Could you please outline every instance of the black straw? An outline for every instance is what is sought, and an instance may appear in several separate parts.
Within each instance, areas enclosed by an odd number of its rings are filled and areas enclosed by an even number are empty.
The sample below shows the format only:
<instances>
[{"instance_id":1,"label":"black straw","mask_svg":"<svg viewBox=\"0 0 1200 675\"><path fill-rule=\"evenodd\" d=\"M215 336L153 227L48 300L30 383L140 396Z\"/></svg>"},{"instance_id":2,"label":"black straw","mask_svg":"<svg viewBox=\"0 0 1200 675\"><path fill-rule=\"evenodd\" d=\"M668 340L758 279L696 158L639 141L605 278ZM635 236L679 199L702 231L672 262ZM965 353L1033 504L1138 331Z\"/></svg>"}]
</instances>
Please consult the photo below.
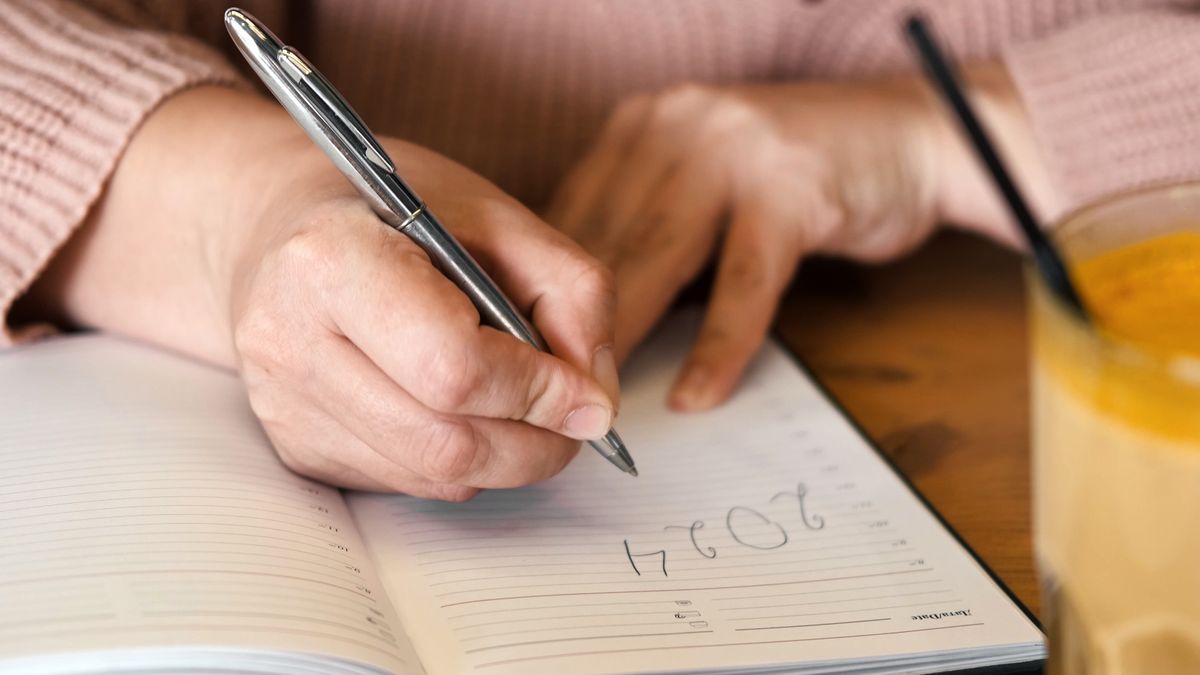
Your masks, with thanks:
<instances>
[{"instance_id":1,"label":"black straw","mask_svg":"<svg viewBox=\"0 0 1200 675\"><path fill-rule=\"evenodd\" d=\"M917 51L929 76L946 101L952 108L975 150L989 172L1031 248L1038 269L1051 289L1086 320L1089 316L1061 256L1039 226L965 96L950 65L944 58L921 18L913 15L906 23L906 29L911 42Z\"/></svg>"}]
</instances>

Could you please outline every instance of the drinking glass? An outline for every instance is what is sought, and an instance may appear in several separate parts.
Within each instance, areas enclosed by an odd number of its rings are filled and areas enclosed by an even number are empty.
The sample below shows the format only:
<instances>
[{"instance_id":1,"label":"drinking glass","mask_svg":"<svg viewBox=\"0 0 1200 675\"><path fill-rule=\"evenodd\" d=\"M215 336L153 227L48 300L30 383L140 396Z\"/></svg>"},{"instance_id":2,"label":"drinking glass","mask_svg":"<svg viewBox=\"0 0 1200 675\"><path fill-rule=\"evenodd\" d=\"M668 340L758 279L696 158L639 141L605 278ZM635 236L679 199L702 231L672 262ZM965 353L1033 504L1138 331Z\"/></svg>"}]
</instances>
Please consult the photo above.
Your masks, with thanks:
<instances>
[{"instance_id":1,"label":"drinking glass","mask_svg":"<svg viewBox=\"0 0 1200 675\"><path fill-rule=\"evenodd\" d=\"M1200 673L1200 355L1173 350L1165 334L1133 339L1103 327L1111 308L1082 292L1098 322L1090 326L1070 310L1030 270L1031 358L1035 544L1050 648L1049 673L1058 675L1148 673L1153 674ZM1136 298L1139 284L1160 284L1164 272L1179 276L1165 291L1200 295L1200 255L1161 262L1181 247L1145 245L1158 237L1200 230L1200 184L1163 186L1125 195L1078 210L1057 223L1053 235L1072 269L1088 259L1142 244L1120 274L1107 277ZM1144 298L1147 312L1170 323L1171 317L1157 315L1157 301ZM1200 344L1200 335L1191 334L1191 345Z\"/></svg>"}]
</instances>

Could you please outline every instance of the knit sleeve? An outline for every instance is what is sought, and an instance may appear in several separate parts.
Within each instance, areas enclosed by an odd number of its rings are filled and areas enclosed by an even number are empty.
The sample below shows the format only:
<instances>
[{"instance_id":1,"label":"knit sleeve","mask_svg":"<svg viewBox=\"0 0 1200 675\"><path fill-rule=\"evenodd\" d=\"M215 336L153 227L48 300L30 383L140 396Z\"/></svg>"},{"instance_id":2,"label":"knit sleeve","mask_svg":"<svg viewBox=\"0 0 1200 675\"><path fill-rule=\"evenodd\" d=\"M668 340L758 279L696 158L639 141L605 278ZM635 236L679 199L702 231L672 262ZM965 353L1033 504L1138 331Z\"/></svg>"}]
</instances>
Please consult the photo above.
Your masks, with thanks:
<instances>
[{"instance_id":1,"label":"knit sleeve","mask_svg":"<svg viewBox=\"0 0 1200 675\"><path fill-rule=\"evenodd\" d=\"M1010 46L1004 58L1028 110L1049 171L1070 207L1111 193L1160 182L1200 178L1200 11L1133 11L1096 17L1042 39Z\"/></svg>"},{"instance_id":2,"label":"knit sleeve","mask_svg":"<svg viewBox=\"0 0 1200 675\"><path fill-rule=\"evenodd\" d=\"M16 339L18 331L8 328L7 315L14 300L22 294L87 214L140 122L165 98L185 88L202 83L237 84L240 77L218 54L188 37L165 32L131 21L136 10L101 12L98 5L55 0L6 0L0 8L0 345ZM120 3L108 3L109 10Z\"/></svg>"}]
</instances>

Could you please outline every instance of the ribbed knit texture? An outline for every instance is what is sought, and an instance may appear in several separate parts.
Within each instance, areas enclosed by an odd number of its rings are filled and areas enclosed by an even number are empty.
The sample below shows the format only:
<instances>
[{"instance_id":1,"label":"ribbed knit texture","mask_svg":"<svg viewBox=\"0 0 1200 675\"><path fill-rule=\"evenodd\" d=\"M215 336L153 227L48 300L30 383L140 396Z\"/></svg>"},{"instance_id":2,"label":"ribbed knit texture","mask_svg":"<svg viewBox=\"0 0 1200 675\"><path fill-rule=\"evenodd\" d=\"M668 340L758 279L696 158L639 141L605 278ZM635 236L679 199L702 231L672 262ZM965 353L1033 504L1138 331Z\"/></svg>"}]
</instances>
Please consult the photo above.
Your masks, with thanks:
<instances>
[{"instance_id":1,"label":"ribbed knit texture","mask_svg":"<svg viewBox=\"0 0 1200 675\"><path fill-rule=\"evenodd\" d=\"M93 11L53 0L7 0L0 8L0 313L6 310L86 215L139 122L164 98L186 86L202 82L236 82L239 76L215 53L191 39L115 25Z\"/></svg>"},{"instance_id":2,"label":"ribbed knit texture","mask_svg":"<svg viewBox=\"0 0 1200 675\"><path fill-rule=\"evenodd\" d=\"M1183 14L1159 11L1101 17L1043 40L1008 52L1007 61L1028 108L1034 111L1032 122L1052 177L1077 204L1125 189L1200 175L1200 13Z\"/></svg>"},{"instance_id":3,"label":"ribbed knit texture","mask_svg":"<svg viewBox=\"0 0 1200 675\"><path fill-rule=\"evenodd\" d=\"M621 97L686 81L716 83L862 77L911 69L912 62L898 30L900 16L920 8L958 59L1005 58L1030 112L1057 186L1074 203L1133 185L1200 175L1200 17L1192 4L1169 0L286 0L247 0L240 4L264 19L287 41L300 47L350 99L372 128L434 148L473 168L534 207L544 202ZM202 81L233 84L238 78L218 52L244 70L222 29L221 14L229 0L92 0L0 0L0 317L31 282L93 204L140 121L166 96Z\"/></svg>"}]
</instances>

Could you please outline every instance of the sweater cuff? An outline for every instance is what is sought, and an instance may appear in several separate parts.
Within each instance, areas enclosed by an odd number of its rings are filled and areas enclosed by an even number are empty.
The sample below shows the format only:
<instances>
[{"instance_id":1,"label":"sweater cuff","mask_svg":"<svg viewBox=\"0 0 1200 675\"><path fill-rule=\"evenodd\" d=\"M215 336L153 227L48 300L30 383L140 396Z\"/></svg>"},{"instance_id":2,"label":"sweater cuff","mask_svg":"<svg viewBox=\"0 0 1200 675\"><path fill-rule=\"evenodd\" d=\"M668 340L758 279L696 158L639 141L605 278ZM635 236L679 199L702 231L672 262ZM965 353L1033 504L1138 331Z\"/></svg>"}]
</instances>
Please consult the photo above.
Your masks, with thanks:
<instances>
[{"instance_id":1,"label":"sweater cuff","mask_svg":"<svg viewBox=\"0 0 1200 675\"><path fill-rule=\"evenodd\" d=\"M63 1L9 0L0 14L0 344L39 333L36 329L10 330L6 319L13 301L22 294L88 213L140 123L164 99L188 87L203 84L239 85L242 81L233 68L214 51L187 37L113 23L84 6Z\"/></svg>"},{"instance_id":2,"label":"sweater cuff","mask_svg":"<svg viewBox=\"0 0 1200 675\"><path fill-rule=\"evenodd\" d=\"M1005 51L1005 61L1026 106L1052 180L1071 208L1112 193L1145 185L1200 177L1200 38L1200 17L1191 12L1140 12L1099 17L1039 41L1016 45Z\"/></svg>"}]
</instances>

